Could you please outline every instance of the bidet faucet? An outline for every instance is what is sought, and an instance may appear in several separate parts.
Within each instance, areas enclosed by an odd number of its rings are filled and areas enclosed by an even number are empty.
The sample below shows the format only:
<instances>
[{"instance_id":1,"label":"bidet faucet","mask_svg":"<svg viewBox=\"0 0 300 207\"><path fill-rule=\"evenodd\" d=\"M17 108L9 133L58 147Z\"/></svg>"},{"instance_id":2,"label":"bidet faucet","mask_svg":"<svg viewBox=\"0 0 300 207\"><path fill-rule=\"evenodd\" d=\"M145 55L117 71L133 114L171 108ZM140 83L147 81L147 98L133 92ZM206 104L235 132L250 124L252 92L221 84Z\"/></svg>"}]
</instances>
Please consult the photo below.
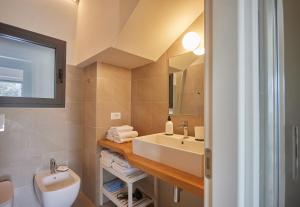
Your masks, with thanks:
<instances>
[{"instance_id":1,"label":"bidet faucet","mask_svg":"<svg viewBox=\"0 0 300 207\"><path fill-rule=\"evenodd\" d=\"M179 125L182 129L183 127L184 135L183 139L189 138L188 137L188 121L184 121L181 125Z\"/></svg>"},{"instance_id":2,"label":"bidet faucet","mask_svg":"<svg viewBox=\"0 0 300 207\"><path fill-rule=\"evenodd\" d=\"M50 170L51 174L52 174L56 173L56 167L57 169L56 160L52 158L51 160L50 158Z\"/></svg>"}]
</instances>

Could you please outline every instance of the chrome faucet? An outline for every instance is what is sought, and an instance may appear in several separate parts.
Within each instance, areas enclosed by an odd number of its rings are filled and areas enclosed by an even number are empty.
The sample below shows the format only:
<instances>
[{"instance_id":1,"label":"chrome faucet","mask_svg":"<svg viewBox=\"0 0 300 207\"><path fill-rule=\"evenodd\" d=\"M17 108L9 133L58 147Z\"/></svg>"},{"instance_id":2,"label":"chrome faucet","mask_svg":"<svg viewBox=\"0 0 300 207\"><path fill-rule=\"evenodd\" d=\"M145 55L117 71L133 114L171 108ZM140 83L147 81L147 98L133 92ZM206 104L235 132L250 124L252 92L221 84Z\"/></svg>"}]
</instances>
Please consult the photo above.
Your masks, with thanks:
<instances>
[{"instance_id":1,"label":"chrome faucet","mask_svg":"<svg viewBox=\"0 0 300 207\"><path fill-rule=\"evenodd\" d=\"M187 139L188 137L188 121L184 121L180 126L182 129L183 127L184 135L183 139Z\"/></svg>"},{"instance_id":2,"label":"chrome faucet","mask_svg":"<svg viewBox=\"0 0 300 207\"><path fill-rule=\"evenodd\" d=\"M51 174L52 174L56 173L56 167L57 169L56 160L52 158L51 160L50 158L50 170Z\"/></svg>"}]
</instances>

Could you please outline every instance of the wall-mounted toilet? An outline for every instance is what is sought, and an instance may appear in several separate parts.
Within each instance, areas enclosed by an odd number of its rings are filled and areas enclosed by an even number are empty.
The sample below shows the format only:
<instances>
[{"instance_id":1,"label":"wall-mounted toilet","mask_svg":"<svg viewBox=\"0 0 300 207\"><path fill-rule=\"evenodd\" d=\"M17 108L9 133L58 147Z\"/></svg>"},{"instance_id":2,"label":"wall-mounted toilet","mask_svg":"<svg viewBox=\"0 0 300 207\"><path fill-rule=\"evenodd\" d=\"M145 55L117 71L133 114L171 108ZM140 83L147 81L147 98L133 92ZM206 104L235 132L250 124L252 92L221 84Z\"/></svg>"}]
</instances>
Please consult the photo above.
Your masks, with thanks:
<instances>
[{"instance_id":1,"label":"wall-mounted toilet","mask_svg":"<svg viewBox=\"0 0 300 207\"><path fill-rule=\"evenodd\" d=\"M13 187L12 182L8 181L1 181L0 184L0 207L13 207Z\"/></svg>"}]
</instances>

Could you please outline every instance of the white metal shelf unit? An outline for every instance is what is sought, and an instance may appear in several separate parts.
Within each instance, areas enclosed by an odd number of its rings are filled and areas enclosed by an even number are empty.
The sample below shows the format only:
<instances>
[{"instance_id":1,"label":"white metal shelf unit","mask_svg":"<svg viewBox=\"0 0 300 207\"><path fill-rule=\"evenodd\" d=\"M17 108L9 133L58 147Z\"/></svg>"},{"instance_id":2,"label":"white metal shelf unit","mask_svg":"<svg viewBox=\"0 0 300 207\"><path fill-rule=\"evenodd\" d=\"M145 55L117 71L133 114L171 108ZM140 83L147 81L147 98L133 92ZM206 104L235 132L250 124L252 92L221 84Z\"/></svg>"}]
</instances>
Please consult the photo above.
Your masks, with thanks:
<instances>
[{"instance_id":1,"label":"white metal shelf unit","mask_svg":"<svg viewBox=\"0 0 300 207\"><path fill-rule=\"evenodd\" d=\"M127 187L124 188L119 190L118 190L114 192L110 192L103 188L103 194L116 205L119 207L126 207L130 206L130 201L126 199L121 200L117 198L117 195L120 193L127 192ZM153 203L153 199L147 195L145 194L144 194L142 199L135 201L133 199L131 206L138 207L146 207Z\"/></svg>"},{"instance_id":2,"label":"white metal shelf unit","mask_svg":"<svg viewBox=\"0 0 300 207\"><path fill-rule=\"evenodd\" d=\"M149 195L144 193L144 197L142 200L134 202L132 197L133 191L133 184L138 181L142 180L148 176L149 175L141 171L138 171L134 173L127 176L123 174L119 173L112 168L106 166L102 164L101 159L100 160L100 205L103 205L104 201L104 195L116 205L119 207L145 207L153 203L155 207L157 207L157 181L158 180L154 179L154 191L152 195ZM111 192L107 191L104 187L104 181L103 177L104 173L104 170L108 172L116 177L120 179L125 183L127 184L127 187L115 192ZM117 198L117 194L121 192L128 192L128 201L120 200Z\"/></svg>"}]
</instances>

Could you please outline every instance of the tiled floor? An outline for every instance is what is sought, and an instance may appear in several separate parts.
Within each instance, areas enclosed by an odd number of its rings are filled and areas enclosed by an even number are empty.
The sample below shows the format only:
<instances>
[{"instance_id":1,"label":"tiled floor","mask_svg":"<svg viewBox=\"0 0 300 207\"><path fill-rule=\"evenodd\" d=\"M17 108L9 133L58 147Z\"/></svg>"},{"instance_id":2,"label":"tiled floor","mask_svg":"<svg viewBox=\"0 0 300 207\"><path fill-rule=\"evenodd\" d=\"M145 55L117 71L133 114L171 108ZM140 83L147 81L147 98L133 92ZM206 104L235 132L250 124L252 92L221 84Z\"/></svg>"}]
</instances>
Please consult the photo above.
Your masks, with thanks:
<instances>
[{"instance_id":1,"label":"tiled floor","mask_svg":"<svg viewBox=\"0 0 300 207\"><path fill-rule=\"evenodd\" d=\"M82 193L80 193L75 203L72 207L96 207L96 206L92 204L90 200ZM104 207L115 207L115 205L111 203L108 203L103 206Z\"/></svg>"},{"instance_id":2,"label":"tiled floor","mask_svg":"<svg viewBox=\"0 0 300 207\"><path fill-rule=\"evenodd\" d=\"M80 193L76 201L75 200L75 204L71 207L95 207L84 194Z\"/></svg>"}]
</instances>

